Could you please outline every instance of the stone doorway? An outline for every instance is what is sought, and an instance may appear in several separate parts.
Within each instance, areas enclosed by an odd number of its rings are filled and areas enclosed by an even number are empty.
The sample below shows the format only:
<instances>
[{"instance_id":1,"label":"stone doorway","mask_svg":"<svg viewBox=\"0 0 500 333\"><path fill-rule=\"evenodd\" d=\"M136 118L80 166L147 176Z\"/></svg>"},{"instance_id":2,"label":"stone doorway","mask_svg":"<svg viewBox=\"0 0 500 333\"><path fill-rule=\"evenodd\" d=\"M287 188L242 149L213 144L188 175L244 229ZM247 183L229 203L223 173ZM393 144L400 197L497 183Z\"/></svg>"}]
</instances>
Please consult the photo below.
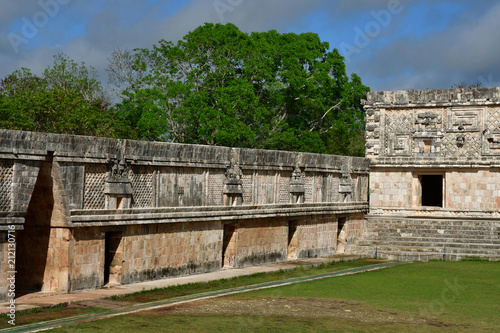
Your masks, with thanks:
<instances>
[{"instance_id":1,"label":"stone doorway","mask_svg":"<svg viewBox=\"0 0 500 333\"><path fill-rule=\"evenodd\" d=\"M237 228L236 224L224 224L223 236L222 257L222 268L230 268L234 267L235 258L236 254L236 244Z\"/></svg>"},{"instance_id":2,"label":"stone doorway","mask_svg":"<svg viewBox=\"0 0 500 333\"><path fill-rule=\"evenodd\" d=\"M24 229L16 232L16 296L18 297L28 293L42 291L51 291L50 283L44 286L45 274L46 274L51 230L50 225L54 204L52 170L52 153L46 157L46 160L42 162L25 218Z\"/></svg>"},{"instance_id":3,"label":"stone doorway","mask_svg":"<svg viewBox=\"0 0 500 333\"><path fill-rule=\"evenodd\" d=\"M340 217L342 218L338 218L337 225L337 247L336 252L337 254L341 254L345 253L345 247L347 240L346 229L345 231L346 218L344 217Z\"/></svg>"},{"instance_id":4,"label":"stone doorway","mask_svg":"<svg viewBox=\"0 0 500 333\"><path fill-rule=\"evenodd\" d=\"M443 207L443 175L421 175L420 177L422 193L421 200L421 206L439 207Z\"/></svg>"},{"instance_id":5,"label":"stone doorway","mask_svg":"<svg viewBox=\"0 0 500 333\"><path fill-rule=\"evenodd\" d=\"M123 273L123 249L122 232L116 231L111 232L106 232L105 237L105 253L104 276L104 284L114 285L121 284Z\"/></svg>"},{"instance_id":6,"label":"stone doorway","mask_svg":"<svg viewBox=\"0 0 500 333\"><path fill-rule=\"evenodd\" d=\"M297 228L298 222L299 221L295 220L293 221L289 221L288 224L288 244L287 255L289 260L297 259L297 249L299 245L298 242L299 242L297 232Z\"/></svg>"}]
</instances>

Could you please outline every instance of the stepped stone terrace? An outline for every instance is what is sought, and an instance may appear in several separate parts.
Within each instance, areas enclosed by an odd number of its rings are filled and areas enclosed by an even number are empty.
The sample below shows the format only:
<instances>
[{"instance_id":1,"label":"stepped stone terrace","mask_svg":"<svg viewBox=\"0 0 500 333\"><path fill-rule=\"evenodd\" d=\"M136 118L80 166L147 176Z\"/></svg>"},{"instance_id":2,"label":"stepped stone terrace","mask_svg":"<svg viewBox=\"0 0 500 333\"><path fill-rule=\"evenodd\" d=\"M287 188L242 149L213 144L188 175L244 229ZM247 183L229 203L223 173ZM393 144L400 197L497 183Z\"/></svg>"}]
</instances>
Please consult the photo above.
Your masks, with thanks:
<instances>
[{"instance_id":1,"label":"stepped stone terrace","mask_svg":"<svg viewBox=\"0 0 500 333\"><path fill-rule=\"evenodd\" d=\"M368 93L365 100L366 120L366 157L370 159L370 210L366 217L362 240L357 243L356 249L351 246L351 252L393 259L460 259L466 257L479 257L495 259L500 258L500 88L478 88L471 89L377 92Z\"/></svg>"},{"instance_id":2,"label":"stepped stone terrace","mask_svg":"<svg viewBox=\"0 0 500 333\"><path fill-rule=\"evenodd\" d=\"M343 253L390 259L417 260L439 259L456 260L467 257L479 257L498 260L500 256L500 88L373 92L366 95L366 158L125 140L5 130L0 130L0 280L5 281L16 270L16 294L38 291L67 292L273 262ZM8 286L3 281L0 285L0 299L7 299Z\"/></svg>"}]
</instances>

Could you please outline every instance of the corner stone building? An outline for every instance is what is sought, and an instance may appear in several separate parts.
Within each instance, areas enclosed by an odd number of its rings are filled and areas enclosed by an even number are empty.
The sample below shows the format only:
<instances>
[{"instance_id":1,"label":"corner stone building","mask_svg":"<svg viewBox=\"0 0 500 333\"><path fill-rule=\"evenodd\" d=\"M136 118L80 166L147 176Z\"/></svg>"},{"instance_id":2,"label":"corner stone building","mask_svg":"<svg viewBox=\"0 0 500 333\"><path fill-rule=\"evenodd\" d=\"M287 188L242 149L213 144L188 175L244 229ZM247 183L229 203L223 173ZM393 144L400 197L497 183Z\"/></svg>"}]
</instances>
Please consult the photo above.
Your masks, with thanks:
<instances>
[{"instance_id":1,"label":"corner stone building","mask_svg":"<svg viewBox=\"0 0 500 333\"><path fill-rule=\"evenodd\" d=\"M0 299L7 299L9 272L16 271L16 295L29 291L52 291L65 292L102 287L107 284L122 284L307 257L326 256L341 252L394 259L458 259L471 256L494 259L500 258L500 88L480 89L376 92L367 94L366 158L136 141L4 130L0 130ZM368 206L368 178L370 199Z\"/></svg>"},{"instance_id":2,"label":"corner stone building","mask_svg":"<svg viewBox=\"0 0 500 333\"><path fill-rule=\"evenodd\" d=\"M367 117L366 132L366 157L370 159L370 211L366 218L362 240L357 243L356 249L351 246L351 252L393 259L449 259L454 260L466 257L478 257L496 259L500 258L500 88L378 92L367 93L365 104Z\"/></svg>"},{"instance_id":3,"label":"corner stone building","mask_svg":"<svg viewBox=\"0 0 500 333\"><path fill-rule=\"evenodd\" d=\"M368 160L359 158L273 151L135 141L5 130L0 131L0 299L6 299L9 272L16 270L16 295L29 291L52 291L65 292L102 287L109 283L129 283L219 270L225 268L284 261L289 259L332 255L349 247L361 234L364 215L367 211Z\"/></svg>"}]
</instances>

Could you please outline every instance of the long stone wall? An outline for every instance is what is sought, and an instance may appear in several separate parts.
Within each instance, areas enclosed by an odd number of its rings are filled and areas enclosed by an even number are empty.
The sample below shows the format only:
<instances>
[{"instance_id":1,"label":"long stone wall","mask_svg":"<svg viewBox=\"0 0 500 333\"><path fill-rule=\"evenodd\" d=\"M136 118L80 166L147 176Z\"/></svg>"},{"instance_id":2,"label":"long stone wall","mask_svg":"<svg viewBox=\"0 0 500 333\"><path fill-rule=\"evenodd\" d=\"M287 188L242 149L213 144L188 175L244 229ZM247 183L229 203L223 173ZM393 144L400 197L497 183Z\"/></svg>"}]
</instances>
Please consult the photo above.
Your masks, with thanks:
<instances>
[{"instance_id":1,"label":"long stone wall","mask_svg":"<svg viewBox=\"0 0 500 333\"><path fill-rule=\"evenodd\" d=\"M50 291L67 291L97 288L109 283L128 283L168 277L312 256L328 256L338 251L337 239L349 246L359 235L360 218L367 210L368 160L359 158L288 152L124 140L5 130L0 130L0 234L1 246L0 279L6 281L9 264L6 253L8 228L16 228L16 289L20 292L37 290ZM7 288L0 282L0 299L6 296Z\"/></svg>"},{"instance_id":2,"label":"long stone wall","mask_svg":"<svg viewBox=\"0 0 500 333\"><path fill-rule=\"evenodd\" d=\"M500 256L500 88L378 92L368 93L366 97L366 155L370 160L370 212L367 216L363 238L356 253L375 254L389 258L412 259L446 258L457 259L469 256L476 256L496 259Z\"/></svg>"}]
</instances>

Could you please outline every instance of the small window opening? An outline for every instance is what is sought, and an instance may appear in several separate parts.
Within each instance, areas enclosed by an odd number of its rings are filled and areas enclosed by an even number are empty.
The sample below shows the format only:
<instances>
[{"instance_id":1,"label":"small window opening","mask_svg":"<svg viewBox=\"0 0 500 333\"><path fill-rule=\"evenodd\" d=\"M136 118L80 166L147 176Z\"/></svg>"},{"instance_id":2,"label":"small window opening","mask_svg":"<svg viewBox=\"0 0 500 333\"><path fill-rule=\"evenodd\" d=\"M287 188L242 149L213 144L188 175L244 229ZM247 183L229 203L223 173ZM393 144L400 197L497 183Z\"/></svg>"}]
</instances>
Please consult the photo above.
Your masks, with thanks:
<instances>
[{"instance_id":1,"label":"small window opening","mask_svg":"<svg viewBox=\"0 0 500 333\"><path fill-rule=\"evenodd\" d=\"M120 197L117 197L116 199L116 203L117 209L123 209L123 201L122 199L124 198Z\"/></svg>"},{"instance_id":2,"label":"small window opening","mask_svg":"<svg viewBox=\"0 0 500 333\"><path fill-rule=\"evenodd\" d=\"M443 207L443 175L421 175L422 201L422 206Z\"/></svg>"},{"instance_id":3,"label":"small window opening","mask_svg":"<svg viewBox=\"0 0 500 333\"><path fill-rule=\"evenodd\" d=\"M432 141L430 140L423 140L424 146L424 153L431 153L431 151Z\"/></svg>"}]
</instances>

